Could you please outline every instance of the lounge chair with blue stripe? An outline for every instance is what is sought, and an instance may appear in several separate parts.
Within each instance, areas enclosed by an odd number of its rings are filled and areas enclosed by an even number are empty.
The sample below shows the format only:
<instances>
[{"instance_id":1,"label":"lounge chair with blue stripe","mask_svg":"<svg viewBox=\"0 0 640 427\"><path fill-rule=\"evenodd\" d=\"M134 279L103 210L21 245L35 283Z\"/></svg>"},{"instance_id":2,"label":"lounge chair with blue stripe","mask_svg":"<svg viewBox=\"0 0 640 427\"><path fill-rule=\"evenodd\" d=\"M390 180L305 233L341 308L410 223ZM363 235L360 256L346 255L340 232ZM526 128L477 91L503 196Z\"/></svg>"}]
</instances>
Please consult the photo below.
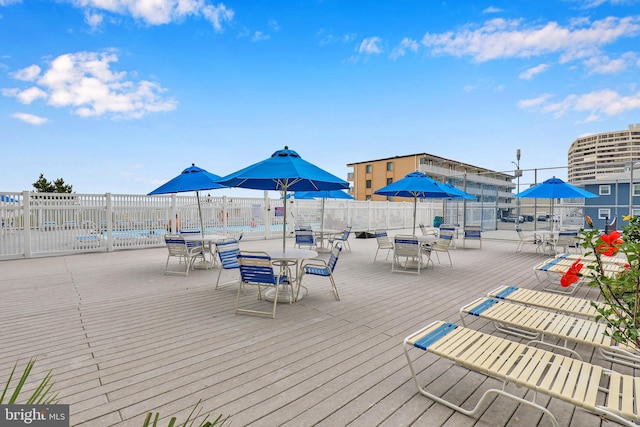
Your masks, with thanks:
<instances>
[{"instance_id":1,"label":"lounge chair with blue stripe","mask_svg":"<svg viewBox=\"0 0 640 427\"><path fill-rule=\"evenodd\" d=\"M569 314L576 316L583 316L587 318L594 319L598 314L593 301L550 292L539 291L511 286L501 286L487 293L488 298L504 300L508 302L521 304Z\"/></svg>"},{"instance_id":2,"label":"lounge chair with blue stripe","mask_svg":"<svg viewBox=\"0 0 640 427\"><path fill-rule=\"evenodd\" d=\"M414 382L420 394L436 402L468 416L476 417L484 412L493 395L504 396L517 402L537 409L548 416L554 426L559 425L553 413L546 407L536 402L536 394L544 394L571 404L604 418L612 420L627 426L637 426L640 421L638 410L640 391L640 378L621 374L602 367L551 352L442 321L436 321L405 338L403 348ZM420 384L418 367L432 361L420 362L418 357L411 359L409 349L419 349L451 361L465 368L502 381L502 387L487 389L473 409L466 409L429 391ZM510 392L511 384L527 388L534 392L532 400L527 400Z\"/></svg>"},{"instance_id":3,"label":"lounge chair with blue stripe","mask_svg":"<svg viewBox=\"0 0 640 427\"><path fill-rule=\"evenodd\" d=\"M589 278L594 272L589 266L595 265L595 258L591 257L580 257L579 255L563 254L554 258L550 258L539 264L533 267L534 272L539 283L544 284L546 278L549 283L544 290L566 294L573 294L585 280ZM560 278L568 271L571 266L579 257L584 265L580 273L583 277L575 284L567 288L563 288L559 287ZM605 257L603 261L604 274L610 276L616 275L623 270L626 262L623 258L615 257Z\"/></svg>"},{"instance_id":4,"label":"lounge chair with blue stripe","mask_svg":"<svg viewBox=\"0 0 640 427\"><path fill-rule=\"evenodd\" d=\"M532 307L527 307L489 298L480 298L460 308L460 315L463 325L465 324L464 315L476 316L493 322L496 329L502 332L530 340L528 345L543 346L568 352L581 360L580 353L568 347L568 342L585 345L597 349L605 360L623 365L640 368L640 351L632 346L615 342L610 336L605 335L607 324L589 319L583 319L568 315ZM560 340L563 344L554 344L545 338Z\"/></svg>"}]
</instances>

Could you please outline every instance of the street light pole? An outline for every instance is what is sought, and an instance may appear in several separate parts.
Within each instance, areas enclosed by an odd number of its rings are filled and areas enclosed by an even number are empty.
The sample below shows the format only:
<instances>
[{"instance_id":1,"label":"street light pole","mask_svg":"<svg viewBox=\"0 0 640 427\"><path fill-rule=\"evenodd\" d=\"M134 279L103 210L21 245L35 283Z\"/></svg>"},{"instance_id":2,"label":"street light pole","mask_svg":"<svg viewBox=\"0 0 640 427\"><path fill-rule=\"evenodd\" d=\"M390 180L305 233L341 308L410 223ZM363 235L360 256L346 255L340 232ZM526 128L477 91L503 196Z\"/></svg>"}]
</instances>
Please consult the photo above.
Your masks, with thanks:
<instances>
[{"instance_id":1,"label":"street light pole","mask_svg":"<svg viewBox=\"0 0 640 427\"><path fill-rule=\"evenodd\" d=\"M516 171L515 169L514 174L517 178L517 193L520 193L520 177L522 174L519 163L520 162L521 154L521 150L517 148L516 154L516 158L517 162L510 162L513 163L516 167ZM520 198L517 198L516 202L517 206L517 218L516 223L519 222L519 217L520 219L521 213Z\"/></svg>"}]
</instances>

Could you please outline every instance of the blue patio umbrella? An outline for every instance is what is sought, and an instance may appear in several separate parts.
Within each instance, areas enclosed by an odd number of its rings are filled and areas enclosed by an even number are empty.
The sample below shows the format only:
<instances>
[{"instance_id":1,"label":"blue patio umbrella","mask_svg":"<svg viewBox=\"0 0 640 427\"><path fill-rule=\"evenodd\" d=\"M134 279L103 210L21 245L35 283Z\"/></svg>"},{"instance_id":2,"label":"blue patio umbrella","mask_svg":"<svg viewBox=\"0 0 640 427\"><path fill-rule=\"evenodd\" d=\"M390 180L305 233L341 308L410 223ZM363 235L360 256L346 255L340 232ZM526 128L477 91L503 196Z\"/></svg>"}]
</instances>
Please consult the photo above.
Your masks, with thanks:
<instances>
[{"instance_id":1,"label":"blue patio umbrella","mask_svg":"<svg viewBox=\"0 0 640 427\"><path fill-rule=\"evenodd\" d=\"M461 197L461 190L454 191L446 187L445 185L434 180L425 174L417 171L408 174L403 178L397 181L375 191L374 194L389 196L414 198L413 232L415 235L415 229L417 202L417 198L457 198Z\"/></svg>"},{"instance_id":2,"label":"blue patio umbrella","mask_svg":"<svg viewBox=\"0 0 640 427\"><path fill-rule=\"evenodd\" d=\"M331 199L345 199L354 200L355 198L351 195L342 190L329 190L327 191L297 191L293 193L293 197L300 200Z\"/></svg>"},{"instance_id":3,"label":"blue patio umbrella","mask_svg":"<svg viewBox=\"0 0 640 427\"><path fill-rule=\"evenodd\" d=\"M345 181L302 159L298 153L285 146L283 150L278 150L266 159L219 179L219 183L229 187L236 187L263 190L282 191L283 200L287 200L287 191L310 191L347 189L350 185ZM282 244L284 252L286 245L286 203L284 203L284 214Z\"/></svg>"},{"instance_id":4,"label":"blue patio umbrella","mask_svg":"<svg viewBox=\"0 0 640 427\"><path fill-rule=\"evenodd\" d=\"M457 188L451 184L449 183L444 183L446 184L441 184L444 186L446 190L452 194L449 198L452 199L459 199L474 200L477 198L476 197Z\"/></svg>"},{"instance_id":5,"label":"blue patio umbrella","mask_svg":"<svg viewBox=\"0 0 640 427\"><path fill-rule=\"evenodd\" d=\"M543 198L551 200L551 223L553 223L554 215L553 217L554 200L558 198L594 198L599 196L571 184L565 182L558 178L554 177L546 180L542 183L518 193L515 197L522 198Z\"/></svg>"},{"instance_id":6,"label":"blue patio umbrella","mask_svg":"<svg viewBox=\"0 0 640 427\"><path fill-rule=\"evenodd\" d=\"M204 230L201 207L199 195L199 191L223 188L227 187L217 182L220 177L196 166L192 162L192 166L183 170L181 174L147 194L152 195L170 194L182 192L195 192L197 199L201 235L205 235Z\"/></svg>"},{"instance_id":7,"label":"blue patio umbrella","mask_svg":"<svg viewBox=\"0 0 640 427\"><path fill-rule=\"evenodd\" d=\"M306 200L310 200L321 199L321 230L324 230L324 219L325 203L325 199L337 199L354 200L355 198L351 195L342 190L327 190L323 191L307 191L303 192L299 191L295 192L293 195L295 199Z\"/></svg>"},{"instance_id":8,"label":"blue patio umbrella","mask_svg":"<svg viewBox=\"0 0 640 427\"><path fill-rule=\"evenodd\" d=\"M5 195L0 195L0 201L3 202L11 203L15 203L17 200L9 196Z\"/></svg>"}]
</instances>

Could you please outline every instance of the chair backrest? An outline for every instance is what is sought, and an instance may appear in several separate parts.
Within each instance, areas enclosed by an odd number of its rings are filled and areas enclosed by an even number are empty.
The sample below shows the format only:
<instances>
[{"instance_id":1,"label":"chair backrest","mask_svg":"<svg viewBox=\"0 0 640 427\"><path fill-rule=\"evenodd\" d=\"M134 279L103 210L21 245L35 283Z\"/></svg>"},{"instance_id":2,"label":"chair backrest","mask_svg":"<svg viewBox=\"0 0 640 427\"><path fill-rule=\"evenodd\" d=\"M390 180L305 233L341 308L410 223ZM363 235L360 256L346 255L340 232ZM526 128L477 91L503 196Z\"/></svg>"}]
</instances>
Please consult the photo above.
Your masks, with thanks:
<instances>
[{"instance_id":1,"label":"chair backrest","mask_svg":"<svg viewBox=\"0 0 640 427\"><path fill-rule=\"evenodd\" d=\"M215 242L216 248L221 264L223 268L236 268L238 261L238 255L240 251L239 246L238 240L231 238Z\"/></svg>"},{"instance_id":2,"label":"chair backrest","mask_svg":"<svg viewBox=\"0 0 640 427\"><path fill-rule=\"evenodd\" d=\"M562 246L563 245L573 246L578 244L578 231L560 231L556 240L556 245Z\"/></svg>"},{"instance_id":3,"label":"chair backrest","mask_svg":"<svg viewBox=\"0 0 640 427\"><path fill-rule=\"evenodd\" d=\"M605 234L608 234L612 232L617 230L617 215L610 224L605 224Z\"/></svg>"},{"instance_id":4,"label":"chair backrest","mask_svg":"<svg viewBox=\"0 0 640 427\"><path fill-rule=\"evenodd\" d=\"M384 247L388 246L391 242L389 238L388 234L386 230L375 230L375 236L379 247L383 246Z\"/></svg>"},{"instance_id":5,"label":"chair backrest","mask_svg":"<svg viewBox=\"0 0 640 427\"><path fill-rule=\"evenodd\" d=\"M350 225L346 227L345 228L340 236L336 237L336 240L347 240L350 234L352 227Z\"/></svg>"},{"instance_id":6,"label":"chair backrest","mask_svg":"<svg viewBox=\"0 0 640 427\"><path fill-rule=\"evenodd\" d=\"M295 244L298 245L312 246L315 245L315 241L313 233L311 229L295 229Z\"/></svg>"},{"instance_id":7,"label":"chair backrest","mask_svg":"<svg viewBox=\"0 0 640 427\"><path fill-rule=\"evenodd\" d=\"M443 249L448 248L452 241L454 234L455 233L451 230L445 229L440 229L439 237L437 243L436 243L438 247Z\"/></svg>"},{"instance_id":8,"label":"chair backrest","mask_svg":"<svg viewBox=\"0 0 640 427\"><path fill-rule=\"evenodd\" d=\"M419 223L419 227L423 235L427 235L427 233L425 225L423 223Z\"/></svg>"},{"instance_id":9,"label":"chair backrest","mask_svg":"<svg viewBox=\"0 0 640 427\"><path fill-rule=\"evenodd\" d=\"M338 241L333 247L331 251L331 255L327 263L329 270L333 273L334 270L338 260L340 254L342 250L342 244Z\"/></svg>"},{"instance_id":10,"label":"chair backrest","mask_svg":"<svg viewBox=\"0 0 640 427\"><path fill-rule=\"evenodd\" d=\"M183 237L177 234L166 234L164 237L166 245L170 255L178 256L182 256L186 255L187 251L187 245Z\"/></svg>"},{"instance_id":11,"label":"chair backrest","mask_svg":"<svg viewBox=\"0 0 640 427\"><path fill-rule=\"evenodd\" d=\"M240 251L237 258L242 282L249 283L253 283L276 284L276 276L274 273L271 257L265 252L248 251Z\"/></svg>"},{"instance_id":12,"label":"chair backrest","mask_svg":"<svg viewBox=\"0 0 640 427\"><path fill-rule=\"evenodd\" d=\"M394 253L398 256L420 256L421 252L421 246L417 236L413 235L394 235Z\"/></svg>"},{"instance_id":13,"label":"chair backrest","mask_svg":"<svg viewBox=\"0 0 640 427\"><path fill-rule=\"evenodd\" d=\"M481 239L481 226L477 225L469 225L464 227L464 238L467 239Z\"/></svg>"},{"instance_id":14,"label":"chair backrest","mask_svg":"<svg viewBox=\"0 0 640 427\"><path fill-rule=\"evenodd\" d=\"M522 239L523 241L524 237L523 232L521 227L517 225L516 224L515 229L521 241Z\"/></svg>"}]
</instances>

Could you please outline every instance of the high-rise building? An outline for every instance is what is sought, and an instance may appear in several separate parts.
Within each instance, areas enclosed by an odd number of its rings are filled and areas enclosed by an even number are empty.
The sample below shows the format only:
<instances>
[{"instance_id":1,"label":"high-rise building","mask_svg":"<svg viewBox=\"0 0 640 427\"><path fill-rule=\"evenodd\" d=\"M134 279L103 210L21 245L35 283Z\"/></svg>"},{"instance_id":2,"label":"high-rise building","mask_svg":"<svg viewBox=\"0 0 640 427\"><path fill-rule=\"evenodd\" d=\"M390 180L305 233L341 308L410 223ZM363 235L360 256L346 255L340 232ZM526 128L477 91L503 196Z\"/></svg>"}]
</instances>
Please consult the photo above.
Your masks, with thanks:
<instances>
[{"instance_id":1,"label":"high-rise building","mask_svg":"<svg viewBox=\"0 0 640 427\"><path fill-rule=\"evenodd\" d=\"M621 173L634 162L640 161L640 124L630 124L627 130L605 132L577 138L571 145L568 152L568 181L575 185L579 185L595 181L604 176L613 173Z\"/></svg>"}]
</instances>

